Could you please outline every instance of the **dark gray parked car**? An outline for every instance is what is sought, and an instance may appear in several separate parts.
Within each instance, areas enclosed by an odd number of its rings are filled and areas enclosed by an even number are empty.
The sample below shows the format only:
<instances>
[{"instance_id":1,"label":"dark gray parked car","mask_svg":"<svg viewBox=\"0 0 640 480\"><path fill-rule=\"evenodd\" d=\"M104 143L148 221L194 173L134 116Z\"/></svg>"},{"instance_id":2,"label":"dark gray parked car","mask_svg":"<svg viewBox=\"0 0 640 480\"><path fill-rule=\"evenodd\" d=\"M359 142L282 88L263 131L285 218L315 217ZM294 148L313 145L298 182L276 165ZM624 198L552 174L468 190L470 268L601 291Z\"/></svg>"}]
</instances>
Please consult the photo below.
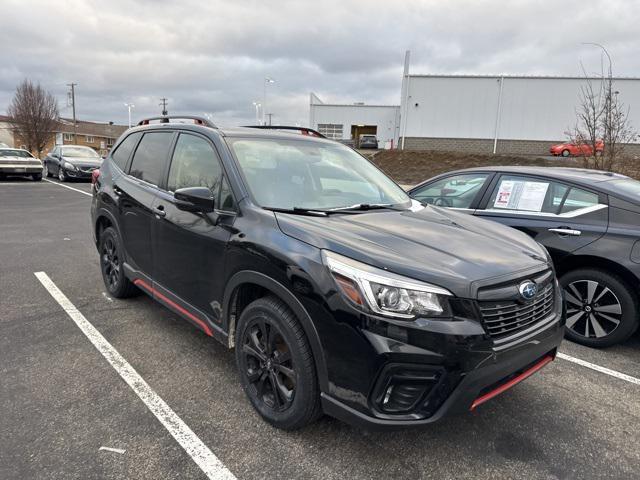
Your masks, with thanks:
<instances>
[{"instance_id":1,"label":"dark gray parked car","mask_svg":"<svg viewBox=\"0 0 640 480\"><path fill-rule=\"evenodd\" d=\"M43 174L48 177L55 176L62 182L72 179L90 179L93 171L101 166L102 159L95 150L89 147L74 145L66 145L62 146L57 146L45 157L44 162Z\"/></svg>"},{"instance_id":2,"label":"dark gray parked car","mask_svg":"<svg viewBox=\"0 0 640 480\"><path fill-rule=\"evenodd\" d=\"M640 182L625 176L601 171L565 168L489 167L450 172L430 179L412 189L409 195L423 203L446 207L511 226L528 234L547 248L552 257L565 294L567 309L566 336L572 340L588 346L603 347L624 341L635 332L639 325L640 277Z\"/></svg>"}]
</instances>

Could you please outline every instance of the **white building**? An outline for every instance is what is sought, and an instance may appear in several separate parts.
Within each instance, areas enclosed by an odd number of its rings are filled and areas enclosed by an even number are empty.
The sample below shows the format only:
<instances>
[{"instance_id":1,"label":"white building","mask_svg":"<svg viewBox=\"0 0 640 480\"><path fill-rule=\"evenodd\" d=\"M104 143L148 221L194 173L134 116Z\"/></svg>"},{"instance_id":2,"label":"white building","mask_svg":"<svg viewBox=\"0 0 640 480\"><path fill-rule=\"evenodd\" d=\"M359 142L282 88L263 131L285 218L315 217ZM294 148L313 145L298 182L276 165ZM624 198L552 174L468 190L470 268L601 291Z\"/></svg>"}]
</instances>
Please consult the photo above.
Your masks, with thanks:
<instances>
[{"instance_id":1,"label":"white building","mask_svg":"<svg viewBox=\"0 0 640 480\"><path fill-rule=\"evenodd\" d=\"M506 153L546 154L551 143L567 140L566 132L576 126L576 110L580 104L580 90L588 82L582 77L430 75L407 75L404 83L408 86L401 104L401 136L405 137L405 149L453 150L486 153ZM640 128L640 78L615 78L613 87L621 102L630 108L628 117L635 128ZM589 79L596 90L601 86L601 78Z\"/></svg>"},{"instance_id":2,"label":"white building","mask_svg":"<svg viewBox=\"0 0 640 480\"><path fill-rule=\"evenodd\" d=\"M361 134L375 134L378 139L380 148L395 146L397 145L400 129L400 107L396 105L366 105L362 103L346 104L331 104L322 102L319 97L311 92L310 99L310 127L330 138L347 142L356 142Z\"/></svg>"}]
</instances>

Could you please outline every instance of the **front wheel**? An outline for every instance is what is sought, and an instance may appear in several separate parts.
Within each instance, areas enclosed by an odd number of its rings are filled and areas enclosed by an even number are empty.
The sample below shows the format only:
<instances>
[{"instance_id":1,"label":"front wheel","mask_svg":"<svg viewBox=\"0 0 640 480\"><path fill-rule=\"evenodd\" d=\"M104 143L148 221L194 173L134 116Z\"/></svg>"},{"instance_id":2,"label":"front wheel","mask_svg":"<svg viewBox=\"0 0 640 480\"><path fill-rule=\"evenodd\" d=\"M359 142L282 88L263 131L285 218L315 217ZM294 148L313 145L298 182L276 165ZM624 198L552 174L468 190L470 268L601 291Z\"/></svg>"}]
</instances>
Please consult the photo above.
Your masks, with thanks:
<instances>
[{"instance_id":1,"label":"front wheel","mask_svg":"<svg viewBox=\"0 0 640 480\"><path fill-rule=\"evenodd\" d=\"M310 346L298 320L282 301L275 297L270 296L255 300L243 310L238 323L236 349L236 362L243 388L252 405L265 420L276 427L287 430L292 430L306 426L320 416L320 403L316 372Z\"/></svg>"},{"instance_id":2,"label":"front wheel","mask_svg":"<svg viewBox=\"0 0 640 480\"><path fill-rule=\"evenodd\" d=\"M67 177L64 170L60 165L58 168L58 180L61 182L65 182L67 179Z\"/></svg>"},{"instance_id":3,"label":"front wheel","mask_svg":"<svg viewBox=\"0 0 640 480\"><path fill-rule=\"evenodd\" d=\"M47 178L51 176L51 175L48 168L48 164L46 163L44 163L43 167L43 171L42 175Z\"/></svg>"},{"instance_id":4,"label":"front wheel","mask_svg":"<svg viewBox=\"0 0 640 480\"><path fill-rule=\"evenodd\" d=\"M36 174L33 174L32 177L33 181L41 181L42 179L42 174L40 173Z\"/></svg>"},{"instance_id":5,"label":"front wheel","mask_svg":"<svg viewBox=\"0 0 640 480\"><path fill-rule=\"evenodd\" d=\"M571 154L570 153L568 149L564 149L561 154L562 154L563 157L567 157Z\"/></svg>"},{"instance_id":6,"label":"front wheel","mask_svg":"<svg viewBox=\"0 0 640 480\"><path fill-rule=\"evenodd\" d=\"M620 278L601 270L589 269L579 269L567 273L561 277L560 283L564 291L567 309L565 336L572 341L591 347L607 347L627 340L638 328L638 306L635 294L626 283Z\"/></svg>"}]
</instances>

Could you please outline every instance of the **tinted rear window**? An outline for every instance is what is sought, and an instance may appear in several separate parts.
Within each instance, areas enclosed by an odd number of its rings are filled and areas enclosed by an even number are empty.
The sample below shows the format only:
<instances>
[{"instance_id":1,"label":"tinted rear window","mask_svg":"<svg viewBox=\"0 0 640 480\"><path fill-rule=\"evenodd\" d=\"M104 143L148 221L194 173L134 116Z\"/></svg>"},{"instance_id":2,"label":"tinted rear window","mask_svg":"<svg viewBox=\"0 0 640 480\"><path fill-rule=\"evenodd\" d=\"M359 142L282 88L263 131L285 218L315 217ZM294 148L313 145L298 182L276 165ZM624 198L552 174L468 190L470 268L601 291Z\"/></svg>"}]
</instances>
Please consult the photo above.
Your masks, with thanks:
<instances>
[{"instance_id":1,"label":"tinted rear window","mask_svg":"<svg viewBox=\"0 0 640 480\"><path fill-rule=\"evenodd\" d=\"M138 178L154 185L160 185L166 164L169 149L171 145L173 137L173 132L149 132L144 135L137 148L132 161L129 174L134 177Z\"/></svg>"},{"instance_id":2,"label":"tinted rear window","mask_svg":"<svg viewBox=\"0 0 640 480\"><path fill-rule=\"evenodd\" d=\"M111 155L112 159L120 169L124 171L129 158L139 139L142 134L141 132L137 132L130 135L121 142L117 148Z\"/></svg>"}]
</instances>

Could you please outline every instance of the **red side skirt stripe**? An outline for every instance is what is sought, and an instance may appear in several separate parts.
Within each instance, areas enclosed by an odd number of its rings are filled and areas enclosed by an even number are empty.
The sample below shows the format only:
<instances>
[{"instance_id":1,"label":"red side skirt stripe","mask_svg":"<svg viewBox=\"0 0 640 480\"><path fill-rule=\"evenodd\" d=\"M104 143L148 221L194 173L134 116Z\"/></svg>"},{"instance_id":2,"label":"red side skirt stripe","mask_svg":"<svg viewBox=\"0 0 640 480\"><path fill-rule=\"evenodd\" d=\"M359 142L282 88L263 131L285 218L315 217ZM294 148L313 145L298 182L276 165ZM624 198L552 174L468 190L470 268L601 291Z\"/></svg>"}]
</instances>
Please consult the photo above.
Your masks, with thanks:
<instances>
[{"instance_id":1,"label":"red side skirt stripe","mask_svg":"<svg viewBox=\"0 0 640 480\"><path fill-rule=\"evenodd\" d=\"M207 335L212 336L212 332L208 325L202 320L195 316L185 309L171 300L148 284L148 283L140 279L136 279L133 283L137 286L143 288L165 303L197 324Z\"/></svg>"},{"instance_id":2,"label":"red side skirt stripe","mask_svg":"<svg viewBox=\"0 0 640 480\"><path fill-rule=\"evenodd\" d=\"M470 409L472 411L480 405L490 400L524 380L535 373L555 359L552 355L547 355L541 359L541 360L525 371L502 385L477 398L473 403Z\"/></svg>"}]
</instances>

